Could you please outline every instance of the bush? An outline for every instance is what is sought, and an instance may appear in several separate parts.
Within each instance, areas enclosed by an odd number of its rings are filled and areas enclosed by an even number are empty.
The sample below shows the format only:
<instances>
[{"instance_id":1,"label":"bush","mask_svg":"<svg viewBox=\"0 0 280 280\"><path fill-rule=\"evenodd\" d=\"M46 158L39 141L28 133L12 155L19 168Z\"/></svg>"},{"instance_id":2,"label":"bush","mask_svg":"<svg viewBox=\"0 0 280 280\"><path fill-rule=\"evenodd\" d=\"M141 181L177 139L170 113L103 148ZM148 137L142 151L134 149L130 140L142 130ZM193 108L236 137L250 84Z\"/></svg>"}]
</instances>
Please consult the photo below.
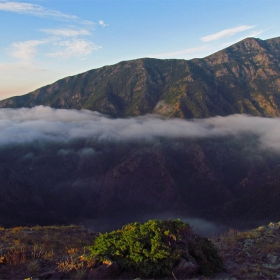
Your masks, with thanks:
<instances>
[{"instance_id":1,"label":"bush","mask_svg":"<svg viewBox=\"0 0 280 280\"><path fill-rule=\"evenodd\" d=\"M120 230L116 230L109 233L101 234L95 239L94 245L89 247L92 256L102 261L108 260L115 261L119 264L121 268L127 271L136 273L142 276L151 277L169 276L180 258L184 258L188 260L186 254L186 249L196 259L200 267L200 273L206 276L212 275L216 272L221 271L222 267L222 262L212 244L208 239L200 237L194 234L191 226L179 220L171 220L165 221L155 220L151 220L143 224L132 223L125 226Z\"/></svg>"},{"instance_id":2,"label":"bush","mask_svg":"<svg viewBox=\"0 0 280 280\"><path fill-rule=\"evenodd\" d=\"M212 276L217 272L222 272L223 270L223 263L221 258L219 257L217 252L214 246L210 240L204 237L196 236L188 245L188 249L190 254L195 258L199 266L199 270L198 273L207 277Z\"/></svg>"}]
</instances>

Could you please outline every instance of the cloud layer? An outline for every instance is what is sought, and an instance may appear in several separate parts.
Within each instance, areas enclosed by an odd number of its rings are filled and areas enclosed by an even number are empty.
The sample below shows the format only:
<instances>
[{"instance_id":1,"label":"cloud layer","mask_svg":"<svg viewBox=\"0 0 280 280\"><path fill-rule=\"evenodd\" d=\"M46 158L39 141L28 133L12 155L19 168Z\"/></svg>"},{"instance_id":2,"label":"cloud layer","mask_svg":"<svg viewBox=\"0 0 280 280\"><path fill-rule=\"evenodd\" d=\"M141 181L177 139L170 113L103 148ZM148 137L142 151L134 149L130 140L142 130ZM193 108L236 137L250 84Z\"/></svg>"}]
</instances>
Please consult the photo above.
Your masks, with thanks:
<instances>
[{"instance_id":1,"label":"cloud layer","mask_svg":"<svg viewBox=\"0 0 280 280\"><path fill-rule=\"evenodd\" d=\"M217 40L225 37L229 37L234 35L240 32L248 30L253 28L256 26L249 26L244 25L234 28L226 29L221 31L217 33L212 34L207 36L202 37L201 39L203 42L207 42Z\"/></svg>"},{"instance_id":2,"label":"cloud layer","mask_svg":"<svg viewBox=\"0 0 280 280\"><path fill-rule=\"evenodd\" d=\"M38 106L30 109L26 108L16 109L0 109L0 145L4 145L14 143L30 143L36 140L51 141L67 141L79 138L90 138L98 140L118 141L137 140L139 139L152 140L158 137L175 138L179 137L186 138L191 138L195 137L202 138L214 137L252 135L256 137L259 141L261 148L268 148L280 152L280 118L268 118L254 117L246 115L233 115L225 117L218 116L213 118L192 120L172 119L163 120L159 116L153 115L149 115L125 119L111 119L99 113L86 110L79 110L53 109L49 107Z\"/></svg>"},{"instance_id":3,"label":"cloud layer","mask_svg":"<svg viewBox=\"0 0 280 280\"><path fill-rule=\"evenodd\" d=\"M19 2L7 1L5 1L0 3L0 10L9 12L13 12L22 14L26 14L35 16L40 17L45 17L50 18L61 21L74 21L79 22L79 23L88 25L89 24L94 24L94 22L86 20L83 20L76 16L63 13L59 11L45 8L42 6L35 4Z\"/></svg>"},{"instance_id":4,"label":"cloud layer","mask_svg":"<svg viewBox=\"0 0 280 280\"><path fill-rule=\"evenodd\" d=\"M160 54L156 55L151 55L150 57L162 58L171 57L175 57L191 53L197 53L205 51L210 49L210 47L208 46L202 46L200 47L192 48L180 51L173 52Z\"/></svg>"},{"instance_id":5,"label":"cloud layer","mask_svg":"<svg viewBox=\"0 0 280 280\"><path fill-rule=\"evenodd\" d=\"M31 40L27 41L15 43L12 44L10 54L14 57L27 62L28 61L32 60L37 50L37 46L41 45L45 43L45 40Z\"/></svg>"},{"instance_id":6,"label":"cloud layer","mask_svg":"<svg viewBox=\"0 0 280 280\"><path fill-rule=\"evenodd\" d=\"M90 35L92 34L87 30L83 29L72 29L66 28L64 29L41 29L42 32L56 36L71 37Z\"/></svg>"},{"instance_id":7,"label":"cloud layer","mask_svg":"<svg viewBox=\"0 0 280 280\"><path fill-rule=\"evenodd\" d=\"M88 55L92 53L92 51L100 49L101 47L92 42L88 40L78 39L73 39L75 40L60 41L54 44L59 47L57 48L60 49L55 52L52 52L47 55L50 57L54 57L67 58L75 56L79 56L84 57L82 56Z\"/></svg>"}]
</instances>

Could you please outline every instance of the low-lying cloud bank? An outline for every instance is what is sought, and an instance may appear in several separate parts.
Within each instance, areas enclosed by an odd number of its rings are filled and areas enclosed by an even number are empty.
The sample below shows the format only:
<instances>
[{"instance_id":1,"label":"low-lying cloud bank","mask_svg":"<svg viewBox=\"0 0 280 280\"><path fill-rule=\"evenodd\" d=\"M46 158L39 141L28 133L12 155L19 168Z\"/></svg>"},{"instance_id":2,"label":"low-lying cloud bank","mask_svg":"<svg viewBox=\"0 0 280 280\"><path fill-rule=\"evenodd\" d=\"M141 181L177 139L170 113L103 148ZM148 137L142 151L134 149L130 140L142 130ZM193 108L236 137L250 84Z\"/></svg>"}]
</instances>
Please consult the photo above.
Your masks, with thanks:
<instances>
[{"instance_id":1,"label":"low-lying cloud bank","mask_svg":"<svg viewBox=\"0 0 280 280\"><path fill-rule=\"evenodd\" d=\"M77 110L53 109L49 107L38 106L33 108L9 109L0 109L0 145L12 144L29 143L37 140L50 141L67 141L79 138L91 138L97 140L120 141L144 139L147 140L152 140L157 137L176 138L180 137L185 138L201 138L231 136L253 135L258 139L261 148L269 148L280 152L280 118L270 118L254 117L246 115L232 115L225 117L220 116L204 119L185 120L179 119L163 119L156 115L149 115L124 119L112 119L99 113L86 110Z\"/></svg>"}]
</instances>

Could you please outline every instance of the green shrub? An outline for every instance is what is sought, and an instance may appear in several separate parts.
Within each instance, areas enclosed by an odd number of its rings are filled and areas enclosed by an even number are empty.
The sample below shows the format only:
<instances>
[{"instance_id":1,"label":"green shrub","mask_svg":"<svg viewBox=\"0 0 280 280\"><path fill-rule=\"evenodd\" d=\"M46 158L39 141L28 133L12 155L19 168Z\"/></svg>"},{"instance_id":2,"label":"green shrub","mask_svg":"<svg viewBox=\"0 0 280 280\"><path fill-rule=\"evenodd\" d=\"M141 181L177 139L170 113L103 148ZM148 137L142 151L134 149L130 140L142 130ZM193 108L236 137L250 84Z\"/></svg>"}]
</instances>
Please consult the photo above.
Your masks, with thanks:
<instances>
[{"instance_id":1,"label":"green shrub","mask_svg":"<svg viewBox=\"0 0 280 280\"><path fill-rule=\"evenodd\" d=\"M187 248L190 253L197 261L200 266L200 271L203 275L208 276L222 269L222 262L212 244L208 239L200 237L194 234L190 225L178 220L171 220L165 221L155 220L151 220L143 224L132 223L125 226L120 230L116 230L109 233L101 234L95 239L94 245L89 247L91 252L91 256L103 261L107 260L116 261L122 269L136 273L142 276L151 276L155 277L167 275L171 275L172 271L180 257L187 258L185 253Z\"/></svg>"},{"instance_id":2,"label":"green shrub","mask_svg":"<svg viewBox=\"0 0 280 280\"><path fill-rule=\"evenodd\" d=\"M188 249L190 254L195 258L199 266L199 270L198 273L208 277L213 275L217 272L222 272L223 270L223 263L221 258L219 257L217 252L212 242L208 239L204 237L196 236L188 245Z\"/></svg>"}]
</instances>

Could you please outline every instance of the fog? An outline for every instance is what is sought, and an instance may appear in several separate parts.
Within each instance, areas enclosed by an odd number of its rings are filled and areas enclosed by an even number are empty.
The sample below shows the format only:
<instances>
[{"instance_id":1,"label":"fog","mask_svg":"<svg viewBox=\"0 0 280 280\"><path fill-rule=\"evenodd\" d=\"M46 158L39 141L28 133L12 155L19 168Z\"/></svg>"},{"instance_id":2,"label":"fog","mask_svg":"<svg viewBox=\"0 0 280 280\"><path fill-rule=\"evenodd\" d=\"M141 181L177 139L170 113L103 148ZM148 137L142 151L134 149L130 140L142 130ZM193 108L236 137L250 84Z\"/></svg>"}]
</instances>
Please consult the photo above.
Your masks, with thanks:
<instances>
[{"instance_id":1,"label":"fog","mask_svg":"<svg viewBox=\"0 0 280 280\"><path fill-rule=\"evenodd\" d=\"M184 222L192 226L194 232L202 236L209 237L207 238L217 237L221 234L224 233L230 229L229 225L224 225L199 218L186 216L169 212L161 212L163 213L149 214L145 214L141 213L132 215L125 215L125 212L123 215L116 217L110 217L94 219L87 219L83 218L76 221L77 223L82 225L96 232L107 232L118 229L122 228L125 224L134 222L136 221L142 223L146 222L151 219L164 220L168 220L170 219L175 220L179 219Z\"/></svg>"},{"instance_id":2,"label":"fog","mask_svg":"<svg viewBox=\"0 0 280 280\"><path fill-rule=\"evenodd\" d=\"M229 136L239 137L243 135L253 135L258 139L260 148L267 148L280 152L280 118L269 118L255 117L247 115L232 115L224 117L219 116L205 119L184 120L180 119L164 119L160 116L156 115L148 115L123 119L113 119L99 113L86 110L77 110L55 109L48 107L38 106L33 108L9 109L0 109L0 145L23 143L30 143L34 141L70 141L79 138L84 138L97 140L120 141L143 139L149 141L158 137L175 138L190 138L192 137L199 138ZM83 153L93 152L95 151L80 151Z\"/></svg>"},{"instance_id":3,"label":"fog","mask_svg":"<svg viewBox=\"0 0 280 280\"><path fill-rule=\"evenodd\" d=\"M208 174L200 173L196 182L190 184L193 160L192 150L182 155L188 155L186 160L181 159L181 148L186 149L187 145L183 145L176 139L204 139L217 138L218 141L207 141L206 145L214 143L214 151L205 149L206 163L213 158L214 166L218 171L213 175L219 184L229 189L244 181L252 170L261 174L279 164L280 140L280 118L265 118L246 115L232 115L225 117L220 116L204 119L183 120L179 119L168 119L158 115L148 115L123 119L114 119L99 113L86 110L75 110L55 109L48 107L39 106L31 108L11 109L0 109L0 134L1 164L12 169L25 177L43 192L44 202L47 206L46 213L46 222L54 218L48 213L57 213L58 222L72 220L98 231L106 231L118 228L126 223L135 221L144 222L150 219L180 219L191 224L197 233L210 237L217 236L229 228L224 219L212 219L226 224L223 225L204 220L205 216L197 211L191 211L194 203L201 203L200 207L204 207L205 202L195 187L198 183L203 187L209 179ZM178 188L188 187L182 192L174 188L187 199L179 214L161 213L163 211L176 211L173 206L163 207L154 193L146 209L138 208L138 188L115 201L114 192L110 195L110 190L121 184L134 187L139 184L131 181L147 175L145 165L137 169L136 173L124 170L124 179L117 176L122 167L130 166L138 162L138 157L156 154L144 149L138 153L138 148L150 144L157 146L161 138L168 139L164 142L166 150L166 168L172 178L178 176ZM269 150L275 153L275 157L262 157L267 153L259 154L256 148ZM110 202L113 202L112 209L124 207L124 212L112 214ZM223 145L222 143L236 144L230 138L236 138L242 147ZM143 185L156 177L152 173L138 185ZM132 204L125 199L131 199L136 202L135 210L127 211ZM188 204L187 191L191 194L195 202ZM182 168L172 165L177 159ZM168 178L157 184L169 184ZM142 198L148 197L144 189ZM185 141L192 144L197 141ZM180 183L180 178L184 178L184 182ZM117 208L114 203L121 204ZM194 172L200 172L198 167ZM197 217L191 217L193 212ZM239 219L235 224L240 225ZM143 140L139 143L130 143ZM249 221L243 225L248 226ZM189 168L189 174L185 172ZM41 145L37 143L48 143Z\"/></svg>"}]
</instances>

